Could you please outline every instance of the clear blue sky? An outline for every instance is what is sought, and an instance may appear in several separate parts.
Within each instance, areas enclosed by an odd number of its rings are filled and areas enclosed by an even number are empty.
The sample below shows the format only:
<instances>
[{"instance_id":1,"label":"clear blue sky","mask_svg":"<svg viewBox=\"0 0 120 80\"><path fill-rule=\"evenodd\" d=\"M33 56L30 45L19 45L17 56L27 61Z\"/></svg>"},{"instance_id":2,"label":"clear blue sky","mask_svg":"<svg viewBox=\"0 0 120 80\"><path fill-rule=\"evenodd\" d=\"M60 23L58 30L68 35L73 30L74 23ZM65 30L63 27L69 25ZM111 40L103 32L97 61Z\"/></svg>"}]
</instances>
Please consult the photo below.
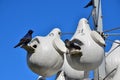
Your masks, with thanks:
<instances>
[{"instance_id":1,"label":"clear blue sky","mask_svg":"<svg viewBox=\"0 0 120 80\"><path fill-rule=\"evenodd\" d=\"M13 46L18 43L19 39L23 37L26 32L30 29L32 29L35 31L34 32L33 36L40 35L42 35L43 36L48 34L52 29L56 27L60 28L62 32L74 32L76 29L79 19L84 17L87 18L90 13L91 9L91 7L86 9L82 8L90 1L88 0L0 0L0 52L0 76L1 80L35 80L37 77L37 75L32 72L28 67L26 61L26 51L20 48L18 48L14 49ZM120 26L120 0L102 0L103 17L103 21L104 29L105 30L116 27ZM72 36L62 36L62 39L70 38ZM112 37L109 39L120 39L120 36L116 37ZM110 43L107 43L107 51L111 45ZM49 80L54 80L53 76L52 78L47 79ZM91 25L93 24L91 23L90 23Z\"/></svg>"}]
</instances>

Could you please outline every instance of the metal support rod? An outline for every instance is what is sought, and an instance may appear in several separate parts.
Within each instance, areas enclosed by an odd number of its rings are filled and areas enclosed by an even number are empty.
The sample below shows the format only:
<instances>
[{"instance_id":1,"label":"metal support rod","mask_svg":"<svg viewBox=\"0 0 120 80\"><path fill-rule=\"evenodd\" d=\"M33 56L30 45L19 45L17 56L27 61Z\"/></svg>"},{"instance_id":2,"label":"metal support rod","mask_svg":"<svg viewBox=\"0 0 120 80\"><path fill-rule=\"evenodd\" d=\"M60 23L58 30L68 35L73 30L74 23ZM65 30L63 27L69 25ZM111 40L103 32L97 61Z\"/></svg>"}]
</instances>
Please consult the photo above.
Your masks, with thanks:
<instances>
[{"instance_id":1,"label":"metal support rod","mask_svg":"<svg viewBox=\"0 0 120 80\"><path fill-rule=\"evenodd\" d=\"M95 26L95 30L101 33L103 32L103 28L102 19L102 11L101 4L101 0L94 0L93 3L94 1L93 5L94 5L93 9L94 8L92 16L94 18L92 19L96 21L94 21ZM94 80L102 80L105 76L106 75L105 70L105 57L103 54L103 61L101 65L99 66L100 67L95 70L94 71Z\"/></svg>"}]
</instances>

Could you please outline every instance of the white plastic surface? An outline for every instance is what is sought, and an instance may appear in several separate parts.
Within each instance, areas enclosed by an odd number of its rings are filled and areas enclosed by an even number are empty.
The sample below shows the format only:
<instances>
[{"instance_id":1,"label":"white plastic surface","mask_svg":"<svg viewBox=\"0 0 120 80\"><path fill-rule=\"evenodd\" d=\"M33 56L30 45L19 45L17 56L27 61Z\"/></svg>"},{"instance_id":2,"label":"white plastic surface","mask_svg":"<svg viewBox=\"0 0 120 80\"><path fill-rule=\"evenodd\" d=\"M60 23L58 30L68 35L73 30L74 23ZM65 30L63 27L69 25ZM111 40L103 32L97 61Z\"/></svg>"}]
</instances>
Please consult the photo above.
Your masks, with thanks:
<instances>
[{"instance_id":1,"label":"white plastic surface","mask_svg":"<svg viewBox=\"0 0 120 80\"><path fill-rule=\"evenodd\" d=\"M120 44L114 43L113 44L111 48L106 57L106 73L109 74L113 69L117 68L117 71L112 73L111 76L110 74L108 78L114 78L110 80L120 80ZM120 43L119 39L118 41L117 39L115 42L119 42ZM118 70L119 70L119 71L118 72Z\"/></svg>"},{"instance_id":2,"label":"white plastic surface","mask_svg":"<svg viewBox=\"0 0 120 80\"><path fill-rule=\"evenodd\" d=\"M80 40L80 41L84 44L80 46L81 48L82 56L78 55L80 54L74 55L67 55L67 58L68 62L72 68L73 67L74 69L81 70L85 70L85 71L94 69L98 67L101 63L103 59L104 51L103 47L102 47L97 43L96 42L92 37L91 34L91 30L89 26L88 21L84 18L79 21L77 29L71 40L76 39ZM99 37L97 36L98 38L94 38L98 40L96 41L99 41L101 40L101 39L100 35ZM100 42L102 43L103 43L105 42ZM96 37L96 35L94 36L95 37ZM100 40L99 39L99 38L100 37Z\"/></svg>"},{"instance_id":3,"label":"white plastic surface","mask_svg":"<svg viewBox=\"0 0 120 80\"><path fill-rule=\"evenodd\" d=\"M44 77L50 76L58 72L61 68L63 64L63 55L62 55L56 51L56 50L53 46L53 42L55 39L60 40L59 42L61 42L60 38L60 31L61 33L60 29L56 28L52 30L48 35L43 37L39 36L37 36L32 40L28 46L33 47L31 48L35 50L34 51L33 53L29 53L29 50L27 56L27 61L28 65L31 70L39 75L43 76Z\"/></svg>"},{"instance_id":4,"label":"white plastic surface","mask_svg":"<svg viewBox=\"0 0 120 80\"><path fill-rule=\"evenodd\" d=\"M53 41L53 45L57 52L58 50L58 53L62 53L60 54L64 55L62 54L67 52L67 48L65 46L64 42L59 38L55 38Z\"/></svg>"},{"instance_id":5,"label":"white plastic surface","mask_svg":"<svg viewBox=\"0 0 120 80\"><path fill-rule=\"evenodd\" d=\"M100 34L99 34L95 31L91 31L91 36L94 41L101 46L105 46L105 42L103 38L102 38Z\"/></svg>"},{"instance_id":6,"label":"white plastic surface","mask_svg":"<svg viewBox=\"0 0 120 80\"><path fill-rule=\"evenodd\" d=\"M66 76L73 79L83 79L84 77L84 71L81 71L73 69L68 63L66 58L66 54L64 54L64 63L62 67L62 69L65 73Z\"/></svg>"}]
</instances>

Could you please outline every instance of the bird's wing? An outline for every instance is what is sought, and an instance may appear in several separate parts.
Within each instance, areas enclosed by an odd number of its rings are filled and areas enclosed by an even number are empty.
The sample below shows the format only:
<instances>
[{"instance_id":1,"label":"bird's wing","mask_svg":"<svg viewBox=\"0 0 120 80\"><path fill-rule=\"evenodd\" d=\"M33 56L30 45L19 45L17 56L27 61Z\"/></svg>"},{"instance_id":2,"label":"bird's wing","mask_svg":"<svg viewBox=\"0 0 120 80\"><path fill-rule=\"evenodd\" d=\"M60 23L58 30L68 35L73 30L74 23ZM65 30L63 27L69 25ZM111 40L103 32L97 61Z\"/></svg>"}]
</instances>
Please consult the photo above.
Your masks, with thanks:
<instances>
[{"instance_id":1,"label":"bird's wing","mask_svg":"<svg viewBox=\"0 0 120 80\"><path fill-rule=\"evenodd\" d=\"M70 42L72 43L75 43L79 45L83 45L83 44L80 40L76 39L74 39Z\"/></svg>"}]
</instances>

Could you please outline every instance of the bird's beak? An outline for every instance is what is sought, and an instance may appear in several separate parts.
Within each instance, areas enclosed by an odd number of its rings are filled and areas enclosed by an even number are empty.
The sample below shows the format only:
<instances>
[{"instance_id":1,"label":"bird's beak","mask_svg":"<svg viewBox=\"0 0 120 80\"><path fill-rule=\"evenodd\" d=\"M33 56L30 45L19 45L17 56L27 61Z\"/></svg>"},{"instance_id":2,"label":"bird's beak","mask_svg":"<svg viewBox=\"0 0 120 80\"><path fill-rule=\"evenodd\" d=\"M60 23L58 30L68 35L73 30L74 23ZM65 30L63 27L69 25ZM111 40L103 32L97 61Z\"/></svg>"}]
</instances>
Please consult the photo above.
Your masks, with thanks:
<instances>
[{"instance_id":1,"label":"bird's beak","mask_svg":"<svg viewBox=\"0 0 120 80\"><path fill-rule=\"evenodd\" d=\"M34 48L30 46L29 47L29 43L28 45L24 45L20 47L23 48L29 53L34 53Z\"/></svg>"}]
</instances>

